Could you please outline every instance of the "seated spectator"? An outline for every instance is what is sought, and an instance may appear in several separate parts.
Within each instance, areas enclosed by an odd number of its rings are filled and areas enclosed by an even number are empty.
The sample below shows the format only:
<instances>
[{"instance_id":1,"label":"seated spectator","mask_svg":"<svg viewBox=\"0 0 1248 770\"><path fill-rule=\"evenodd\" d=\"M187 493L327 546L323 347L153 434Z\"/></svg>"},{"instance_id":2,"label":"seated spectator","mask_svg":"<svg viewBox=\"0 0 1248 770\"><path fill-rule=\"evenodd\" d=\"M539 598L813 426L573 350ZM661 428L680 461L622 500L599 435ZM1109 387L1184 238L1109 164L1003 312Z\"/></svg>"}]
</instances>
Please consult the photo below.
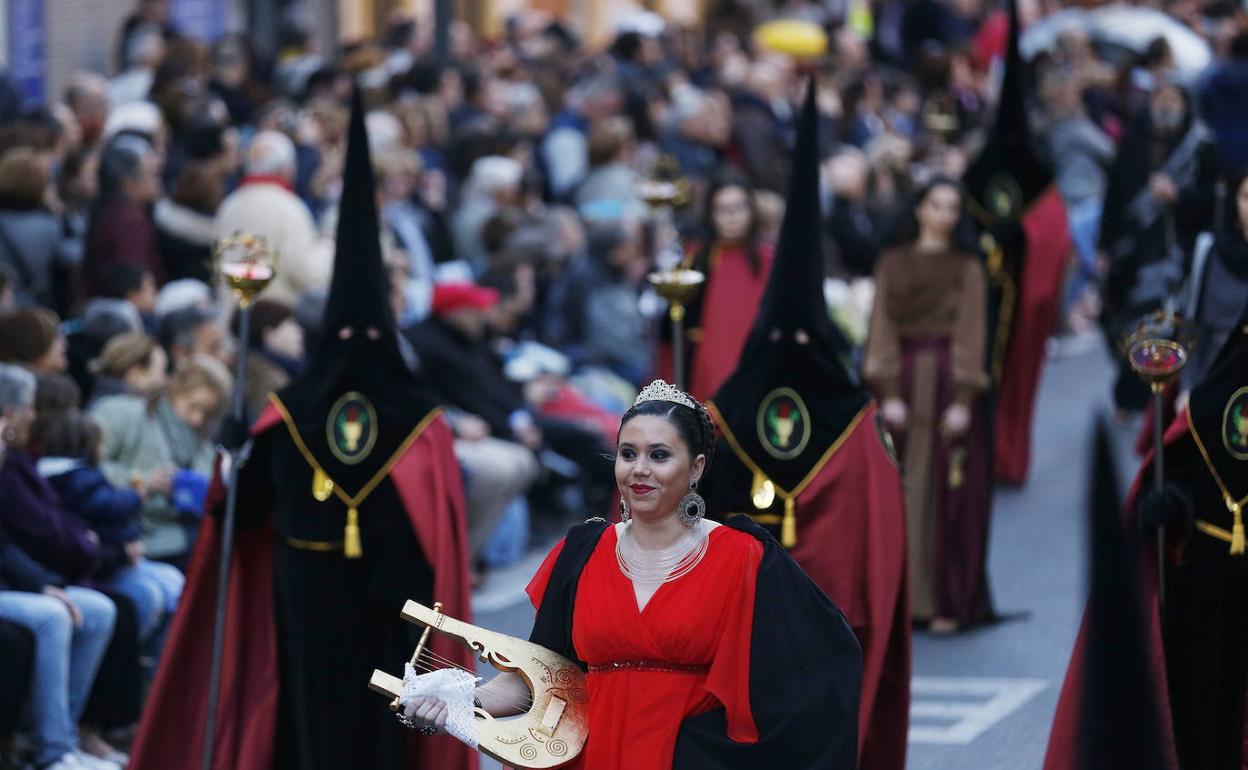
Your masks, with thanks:
<instances>
[{"instance_id":1,"label":"seated spectator","mask_svg":"<svg viewBox=\"0 0 1248 770\"><path fill-rule=\"evenodd\" d=\"M194 306L204 309L211 309L215 307L213 292L207 283L193 279L181 279L172 281L160 288L157 294L155 305L155 313L158 327L161 320L172 313L185 307Z\"/></svg>"},{"instance_id":2,"label":"seated spectator","mask_svg":"<svg viewBox=\"0 0 1248 770\"><path fill-rule=\"evenodd\" d=\"M28 307L0 316L0 362L14 363L24 367L37 374L48 373L63 373L68 369L67 343L60 330L60 320L53 311L39 307Z\"/></svg>"},{"instance_id":3,"label":"seated spectator","mask_svg":"<svg viewBox=\"0 0 1248 770\"><path fill-rule=\"evenodd\" d=\"M131 600L137 612L140 643L154 656L160 652L160 632L175 611L185 579L176 567L144 558L140 516L145 501L135 489L112 486L99 467L102 433L97 421L77 409L40 418L40 446L43 456L36 467L58 493L63 508L86 523L100 537L101 561L94 574L94 583L99 587L122 594Z\"/></svg>"},{"instance_id":4,"label":"seated spectator","mask_svg":"<svg viewBox=\"0 0 1248 770\"><path fill-rule=\"evenodd\" d=\"M66 336L67 344L68 371L85 394L93 395L94 377L90 369L90 362L99 355L109 340L121 334L142 332L143 322L136 307L127 300L104 298L96 298L89 301L84 309L82 318L76 323L72 321L68 324L70 330Z\"/></svg>"},{"instance_id":5,"label":"seated spectator","mask_svg":"<svg viewBox=\"0 0 1248 770\"><path fill-rule=\"evenodd\" d=\"M167 280L167 273L157 246L155 228L148 211L160 194L159 161L150 144L138 137L122 136L111 142L101 156L99 170L99 193L88 224L83 261L84 285L89 295L97 294L102 290L107 269L112 265L120 263L129 264L151 272L159 285Z\"/></svg>"},{"instance_id":6,"label":"seated spectator","mask_svg":"<svg viewBox=\"0 0 1248 770\"><path fill-rule=\"evenodd\" d=\"M569 300L579 304L582 314L579 327L582 333L580 347L584 362L599 365L636 385L641 381L650 365L653 347L648 330L649 322L639 313L638 304L649 263L645 255L641 253L636 235L626 226L618 223L600 225L592 229L589 236L589 259L584 268L588 274L580 277L586 293L578 300L569 296Z\"/></svg>"},{"instance_id":7,"label":"seated spectator","mask_svg":"<svg viewBox=\"0 0 1248 770\"><path fill-rule=\"evenodd\" d=\"M71 243L64 238L58 219L47 207L49 188L49 174L46 160L32 148L19 147L7 151L0 159L0 261L17 280L13 288L18 304L34 304L66 311L71 305L68 278L76 267L77 255Z\"/></svg>"},{"instance_id":8,"label":"seated spectator","mask_svg":"<svg viewBox=\"0 0 1248 770\"><path fill-rule=\"evenodd\" d=\"M432 317L407 333L429 381L444 402L454 409L450 421L456 433L455 454L465 471L468 514L468 539L470 563L476 562L487 539L512 499L525 492L536 479L540 469L533 452L541 446L542 438L532 416L525 409L519 390L501 376L500 364L486 346L486 312L497 304L498 294L493 290L468 284L454 284L435 287Z\"/></svg>"},{"instance_id":9,"label":"seated spectator","mask_svg":"<svg viewBox=\"0 0 1248 770\"><path fill-rule=\"evenodd\" d=\"M196 535L215 452L210 433L216 419L227 405L231 387L228 370L216 359L194 354L178 365L164 390L147 398L131 395L118 395L101 399L91 407L104 432L101 468L114 486L134 488L144 494L143 525L144 552L151 558L184 567Z\"/></svg>"},{"instance_id":10,"label":"seated spectator","mask_svg":"<svg viewBox=\"0 0 1248 770\"><path fill-rule=\"evenodd\" d=\"M109 267L104 273L100 287L100 297L104 298L124 301L132 305L142 321L143 329L149 332L155 331L156 317L156 301L158 289L154 275L148 270L129 264L117 264Z\"/></svg>"},{"instance_id":11,"label":"seated spectator","mask_svg":"<svg viewBox=\"0 0 1248 770\"><path fill-rule=\"evenodd\" d=\"M634 215L644 213L645 209L639 194L637 174L631 166L635 149L636 139L633 129L627 118L617 116L605 119L591 128L588 141L589 173L576 189L574 198L578 208L593 204L600 211L604 204L610 204L615 210L617 216Z\"/></svg>"},{"instance_id":12,"label":"seated spectator","mask_svg":"<svg viewBox=\"0 0 1248 770\"><path fill-rule=\"evenodd\" d=\"M194 305L175 311L161 318L158 331L160 343L167 352L173 367L177 367L184 359L194 355L204 355L214 358L228 367L233 363L233 350L232 343L216 311Z\"/></svg>"},{"instance_id":13,"label":"seated spectator","mask_svg":"<svg viewBox=\"0 0 1248 770\"><path fill-rule=\"evenodd\" d=\"M249 339L239 342L245 346L248 354L245 393L245 401L249 413L253 419L262 412L268 402L269 395L284 388L302 369L305 349L303 328L296 319L292 308L280 302L262 298L253 303ZM239 317L236 313L232 321L232 331L237 337Z\"/></svg>"},{"instance_id":14,"label":"seated spectator","mask_svg":"<svg viewBox=\"0 0 1248 770\"><path fill-rule=\"evenodd\" d=\"M74 517L61 510L56 494L36 472L34 460L27 452L35 410L35 376L14 365L0 364L0 496L5 500L0 509L0 619L26 627L37 639L28 700L33 730L31 734L34 766L46 770L80 770L84 767L120 770L121 764L91 757L81 750L76 725L82 717L94 679L112 635L117 608L109 598L92 590L68 584L88 574L98 560L98 537Z\"/></svg>"},{"instance_id":15,"label":"seated spectator","mask_svg":"<svg viewBox=\"0 0 1248 770\"><path fill-rule=\"evenodd\" d=\"M24 672L30 687L21 691L29 705L33 767L45 770L81 770L85 768L120 770L121 765L91 756L81 750L75 725L80 720L97 671L111 637L116 612L113 602L101 593L82 587L65 585L64 579L42 566L0 533L0 621L29 631L38 640L33 646L32 666ZM6 654L0 669L14 661Z\"/></svg>"},{"instance_id":16,"label":"seated spectator","mask_svg":"<svg viewBox=\"0 0 1248 770\"><path fill-rule=\"evenodd\" d=\"M144 333L130 332L115 336L107 343L99 356L90 362L90 369L94 377L94 385L88 405L108 396L123 394L146 396L163 388L167 381L168 357L155 339Z\"/></svg>"},{"instance_id":17,"label":"seated spectator","mask_svg":"<svg viewBox=\"0 0 1248 770\"><path fill-rule=\"evenodd\" d=\"M265 297L293 304L307 291L328 289L332 269L333 244L320 235L310 210L292 189L296 171L296 148L287 136L276 131L263 130L254 137L246 155L246 174L239 188L226 197L217 211L215 233L220 238L243 232L264 237L279 259L276 277L266 290Z\"/></svg>"}]
</instances>

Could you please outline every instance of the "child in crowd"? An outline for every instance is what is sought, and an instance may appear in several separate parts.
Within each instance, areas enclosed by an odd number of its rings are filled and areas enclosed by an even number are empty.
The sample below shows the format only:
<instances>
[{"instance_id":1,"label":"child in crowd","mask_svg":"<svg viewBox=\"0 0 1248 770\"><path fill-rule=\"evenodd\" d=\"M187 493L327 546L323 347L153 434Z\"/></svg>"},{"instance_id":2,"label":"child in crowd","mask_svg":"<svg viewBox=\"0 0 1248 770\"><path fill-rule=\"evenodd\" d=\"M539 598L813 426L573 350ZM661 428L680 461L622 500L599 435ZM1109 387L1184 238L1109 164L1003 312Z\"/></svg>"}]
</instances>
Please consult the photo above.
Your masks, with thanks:
<instances>
[{"instance_id":1,"label":"child in crowd","mask_svg":"<svg viewBox=\"0 0 1248 770\"><path fill-rule=\"evenodd\" d=\"M177 605L184 583L184 576L176 567L144 558L140 515L143 505L142 491L112 486L98 467L102 437L100 425L88 414L78 409L59 413L43 425L40 435L44 457L38 463L39 471L57 491L66 510L82 519L100 537L101 563L95 575L95 583L100 587L121 593L132 600L138 613L139 633L147 654L158 656L163 639L163 632Z\"/></svg>"}]
</instances>

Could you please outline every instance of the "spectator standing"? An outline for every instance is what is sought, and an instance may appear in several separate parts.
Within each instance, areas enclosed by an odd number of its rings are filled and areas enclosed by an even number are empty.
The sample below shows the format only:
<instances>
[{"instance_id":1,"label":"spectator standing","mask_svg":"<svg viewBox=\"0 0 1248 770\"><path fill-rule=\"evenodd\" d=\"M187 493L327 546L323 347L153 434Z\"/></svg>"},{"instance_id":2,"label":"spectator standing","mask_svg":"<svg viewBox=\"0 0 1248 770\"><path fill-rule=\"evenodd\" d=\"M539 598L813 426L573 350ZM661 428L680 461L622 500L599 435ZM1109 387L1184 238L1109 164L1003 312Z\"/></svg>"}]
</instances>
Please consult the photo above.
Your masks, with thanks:
<instances>
[{"instance_id":1,"label":"spectator standing","mask_svg":"<svg viewBox=\"0 0 1248 770\"><path fill-rule=\"evenodd\" d=\"M155 276L158 284L163 284L167 278L167 272L160 256L150 210L160 194L159 162L149 143L135 136L122 136L111 142L102 153L99 169L99 193L89 219L84 256L84 282L89 295L98 293L105 271L112 265L120 263L133 265L149 271Z\"/></svg>"},{"instance_id":2,"label":"spectator standing","mask_svg":"<svg viewBox=\"0 0 1248 770\"><path fill-rule=\"evenodd\" d=\"M305 353L304 333L289 305L262 297L253 304L249 339L239 341L245 348L248 358L245 400L249 414L254 418L261 414L268 402L270 394L278 392L293 380L302 369ZM231 332L237 336L239 319L237 313L232 320Z\"/></svg>"}]
</instances>

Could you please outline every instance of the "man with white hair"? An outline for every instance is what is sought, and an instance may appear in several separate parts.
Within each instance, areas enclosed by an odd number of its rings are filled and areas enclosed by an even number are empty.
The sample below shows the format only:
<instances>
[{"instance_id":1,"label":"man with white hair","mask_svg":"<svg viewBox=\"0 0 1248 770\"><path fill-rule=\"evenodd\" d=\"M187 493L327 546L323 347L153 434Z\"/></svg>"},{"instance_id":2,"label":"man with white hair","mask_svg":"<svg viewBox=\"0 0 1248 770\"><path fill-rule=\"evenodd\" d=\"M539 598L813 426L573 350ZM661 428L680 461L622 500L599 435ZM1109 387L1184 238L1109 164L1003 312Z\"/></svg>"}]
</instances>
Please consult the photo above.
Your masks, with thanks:
<instances>
[{"instance_id":1,"label":"man with white hair","mask_svg":"<svg viewBox=\"0 0 1248 770\"><path fill-rule=\"evenodd\" d=\"M100 74L88 71L78 71L71 76L64 90L64 102L74 114L78 122L84 144L93 145L99 140L108 117L109 107L108 93L109 87L108 81Z\"/></svg>"},{"instance_id":2,"label":"man with white hair","mask_svg":"<svg viewBox=\"0 0 1248 770\"><path fill-rule=\"evenodd\" d=\"M264 237L277 256L277 276L265 292L266 298L293 304L308 291L327 290L332 272L333 243L322 237L306 204L293 191L296 167L295 147L291 140L281 132L266 130L257 133L247 151L245 176L238 189L225 198L218 211L215 228L217 237L222 238L240 232Z\"/></svg>"},{"instance_id":3,"label":"man with white hair","mask_svg":"<svg viewBox=\"0 0 1248 770\"><path fill-rule=\"evenodd\" d=\"M137 30L127 41L124 53L126 61L126 70L113 78L109 85L109 103L115 108L131 102L141 101L147 98L153 81L155 72L165 55L165 41L161 28L149 25Z\"/></svg>"},{"instance_id":4,"label":"man with white hair","mask_svg":"<svg viewBox=\"0 0 1248 770\"><path fill-rule=\"evenodd\" d=\"M463 198L452 220L452 233L457 258L466 261L479 274L485 269L488 256L482 235L485 224L498 212L519 203L524 168L518 161L506 156L484 156L474 162L464 187Z\"/></svg>"}]
</instances>

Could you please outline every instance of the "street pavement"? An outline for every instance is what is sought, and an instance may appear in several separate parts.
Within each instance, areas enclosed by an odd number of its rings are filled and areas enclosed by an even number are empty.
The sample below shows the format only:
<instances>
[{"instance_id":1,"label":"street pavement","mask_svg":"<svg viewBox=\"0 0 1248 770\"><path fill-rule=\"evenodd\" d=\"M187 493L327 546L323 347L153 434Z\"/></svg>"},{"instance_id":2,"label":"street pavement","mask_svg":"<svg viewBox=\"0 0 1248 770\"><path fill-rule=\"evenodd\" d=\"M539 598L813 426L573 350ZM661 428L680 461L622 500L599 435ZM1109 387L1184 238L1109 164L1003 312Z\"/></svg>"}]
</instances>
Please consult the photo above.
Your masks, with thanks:
<instances>
[{"instance_id":1,"label":"street pavement","mask_svg":"<svg viewBox=\"0 0 1248 770\"><path fill-rule=\"evenodd\" d=\"M1107 353L1096 338L1068 338L1056 346L1045 368L1035 416L1031 472L1024 488L996 490L989 568L995 606L1007 621L950 637L914 634L914 674L908 770L1040 770L1054 710L1085 600L1086 476L1094 414L1107 412L1112 369ZM526 638L534 616L522 589L540 562L543 548L535 548L528 558L506 570L491 574L473 600L476 624ZM1115 425L1121 484L1127 486L1137 463L1130 450L1136 425ZM482 768L493 770L499 766L486 759Z\"/></svg>"}]
</instances>

